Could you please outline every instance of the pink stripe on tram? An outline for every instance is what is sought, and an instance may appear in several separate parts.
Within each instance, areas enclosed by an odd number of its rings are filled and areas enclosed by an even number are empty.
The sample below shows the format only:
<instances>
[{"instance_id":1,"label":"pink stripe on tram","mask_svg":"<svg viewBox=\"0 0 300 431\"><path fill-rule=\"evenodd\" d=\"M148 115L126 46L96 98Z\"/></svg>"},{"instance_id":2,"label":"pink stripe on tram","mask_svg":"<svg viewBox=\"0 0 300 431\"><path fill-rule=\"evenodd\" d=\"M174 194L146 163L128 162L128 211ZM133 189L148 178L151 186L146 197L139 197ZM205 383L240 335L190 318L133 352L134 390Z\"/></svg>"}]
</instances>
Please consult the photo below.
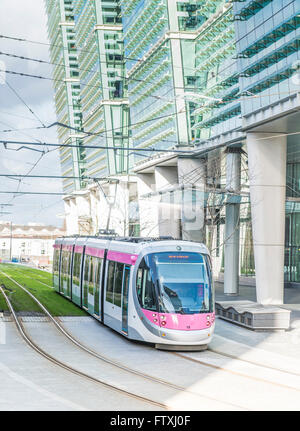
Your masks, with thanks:
<instances>
[{"instance_id":1,"label":"pink stripe on tram","mask_svg":"<svg viewBox=\"0 0 300 431\"><path fill-rule=\"evenodd\" d=\"M86 254L91 255L91 256L96 257L103 258L104 256L104 249L99 249L91 247L86 247L86 251L85 249Z\"/></svg>"},{"instance_id":2,"label":"pink stripe on tram","mask_svg":"<svg viewBox=\"0 0 300 431\"><path fill-rule=\"evenodd\" d=\"M63 245L62 248L63 250L72 251L73 247L72 245Z\"/></svg>"},{"instance_id":3,"label":"pink stripe on tram","mask_svg":"<svg viewBox=\"0 0 300 431\"><path fill-rule=\"evenodd\" d=\"M82 253L83 251L83 246L75 246L75 253Z\"/></svg>"},{"instance_id":4,"label":"pink stripe on tram","mask_svg":"<svg viewBox=\"0 0 300 431\"><path fill-rule=\"evenodd\" d=\"M132 265L136 262L138 255L134 254L122 253L123 252L111 251L112 250L108 251L107 258L110 260Z\"/></svg>"},{"instance_id":5,"label":"pink stripe on tram","mask_svg":"<svg viewBox=\"0 0 300 431\"><path fill-rule=\"evenodd\" d=\"M169 329L190 331L197 330L207 329L211 327L215 320L215 313L200 313L189 315L185 315L174 313L160 313L142 309L143 312L146 318L156 325L161 327L163 329Z\"/></svg>"}]
</instances>

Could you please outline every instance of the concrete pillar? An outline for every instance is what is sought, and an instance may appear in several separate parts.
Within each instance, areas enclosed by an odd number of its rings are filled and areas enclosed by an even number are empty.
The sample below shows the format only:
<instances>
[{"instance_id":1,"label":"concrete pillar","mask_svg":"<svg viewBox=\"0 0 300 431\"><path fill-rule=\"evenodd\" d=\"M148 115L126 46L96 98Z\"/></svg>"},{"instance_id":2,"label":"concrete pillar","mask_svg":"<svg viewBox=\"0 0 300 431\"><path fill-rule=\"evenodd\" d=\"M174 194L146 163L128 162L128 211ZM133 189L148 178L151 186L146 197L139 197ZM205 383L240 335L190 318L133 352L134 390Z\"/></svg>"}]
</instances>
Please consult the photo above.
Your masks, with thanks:
<instances>
[{"instance_id":1,"label":"concrete pillar","mask_svg":"<svg viewBox=\"0 0 300 431\"><path fill-rule=\"evenodd\" d=\"M286 136L274 133L258 133L248 133L247 138L251 208L253 236L256 277L256 285L257 301L262 304L282 304L284 290L284 251L285 229L285 205L286 183Z\"/></svg>"},{"instance_id":2,"label":"concrete pillar","mask_svg":"<svg viewBox=\"0 0 300 431\"><path fill-rule=\"evenodd\" d=\"M77 235L79 232L78 216L77 211L76 199L75 197L73 198L67 199L64 201L64 205L66 218L66 231L67 235Z\"/></svg>"},{"instance_id":3,"label":"concrete pillar","mask_svg":"<svg viewBox=\"0 0 300 431\"><path fill-rule=\"evenodd\" d=\"M182 212L181 216L182 226L182 239L200 242L205 242L205 196L206 174L206 162L204 159L188 158L178 158L178 180L180 185L182 185Z\"/></svg>"},{"instance_id":4,"label":"concrete pillar","mask_svg":"<svg viewBox=\"0 0 300 431\"><path fill-rule=\"evenodd\" d=\"M129 216L128 210L129 208L129 185L128 181L124 180L119 182L119 184L110 184L110 199L109 199L112 204L110 215L110 229L114 229L120 236L128 236Z\"/></svg>"},{"instance_id":5,"label":"concrete pillar","mask_svg":"<svg viewBox=\"0 0 300 431\"><path fill-rule=\"evenodd\" d=\"M91 215L92 221L91 219L92 225L92 233L95 234L99 231L98 209L99 193L99 192L96 188L90 190L90 199Z\"/></svg>"},{"instance_id":6,"label":"concrete pillar","mask_svg":"<svg viewBox=\"0 0 300 431\"><path fill-rule=\"evenodd\" d=\"M229 295L238 295L239 291L239 243L240 231L239 227L240 205L238 201L238 197L227 195L227 201L226 208L224 248L224 294ZM241 173L241 152L240 148L228 148L226 151L226 192L240 193Z\"/></svg>"},{"instance_id":7,"label":"concrete pillar","mask_svg":"<svg viewBox=\"0 0 300 431\"><path fill-rule=\"evenodd\" d=\"M214 189L220 186L221 176L222 167L221 166L221 150L217 149L216 150L210 151L207 155L207 180L206 182L208 187Z\"/></svg>"},{"instance_id":8,"label":"concrete pillar","mask_svg":"<svg viewBox=\"0 0 300 431\"><path fill-rule=\"evenodd\" d=\"M137 175L138 196L139 208L140 230L141 236L146 237L150 236L155 237L159 236L158 219L158 208L157 197L147 197L147 194L153 193L155 189L155 178L154 173L142 173Z\"/></svg>"},{"instance_id":9,"label":"concrete pillar","mask_svg":"<svg viewBox=\"0 0 300 431\"><path fill-rule=\"evenodd\" d=\"M81 194L77 196L76 197L76 201L78 220L78 226L79 234L82 235L91 235L92 233L91 229L92 231L91 220L92 220L91 213L90 197L89 194L85 193L86 194Z\"/></svg>"},{"instance_id":10,"label":"concrete pillar","mask_svg":"<svg viewBox=\"0 0 300 431\"><path fill-rule=\"evenodd\" d=\"M175 205L173 192L167 191L171 188L175 188L178 182L177 166L159 166L155 168L155 174L154 172L156 189L159 194L158 217L158 224L159 236L171 236L174 238L179 238L179 217L178 210Z\"/></svg>"}]
</instances>

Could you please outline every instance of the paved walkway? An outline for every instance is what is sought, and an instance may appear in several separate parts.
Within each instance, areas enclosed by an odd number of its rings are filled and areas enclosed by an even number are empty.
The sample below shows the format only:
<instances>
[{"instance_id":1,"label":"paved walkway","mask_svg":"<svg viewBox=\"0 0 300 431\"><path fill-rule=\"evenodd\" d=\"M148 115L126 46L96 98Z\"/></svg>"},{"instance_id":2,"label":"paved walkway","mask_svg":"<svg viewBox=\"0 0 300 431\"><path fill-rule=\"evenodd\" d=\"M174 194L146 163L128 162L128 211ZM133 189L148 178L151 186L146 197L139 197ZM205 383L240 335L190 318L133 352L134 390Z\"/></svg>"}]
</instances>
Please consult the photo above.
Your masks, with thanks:
<instances>
[{"instance_id":1,"label":"paved walkway","mask_svg":"<svg viewBox=\"0 0 300 431\"><path fill-rule=\"evenodd\" d=\"M13 322L0 322L0 411L14 411L65 410L85 411L92 410L158 410L155 407L125 396L107 388L97 385L55 365L37 353L23 341ZM30 325L37 327L41 334L52 324L45 322L35 322ZM59 332L57 336L59 340Z\"/></svg>"},{"instance_id":2,"label":"paved walkway","mask_svg":"<svg viewBox=\"0 0 300 431\"><path fill-rule=\"evenodd\" d=\"M168 352L158 351L151 346L130 342L123 337L89 317L68 317L60 318L63 324L77 339L102 354L130 367L184 387L189 391L176 393L170 389L143 382L139 379L85 355L71 344L47 321L23 316L23 323L35 341L42 345L48 352L75 365L82 370L129 389L135 388L144 395L151 395L166 403L173 410L299 410L300 400L300 289L285 289L285 307L292 310L291 330L279 332L255 332L217 318L215 332L210 347L213 351L184 353L191 361ZM13 323L4 317L0 319L0 358L0 377L1 381L0 396L0 410L139 410L152 409L137 401L125 398L108 389L99 387L55 366L29 348L21 338ZM235 298L239 300L245 299L255 300L255 288L247 286L240 286L240 295ZM222 284L216 283L216 300L226 300Z\"/></svg>"},{"instance_id":3,"label":"paved walkway","mask_svg":"<svg viewBox=\"0 0 300 431\"><path fill-rule=\"evenodd\" d=\"M300 403L300 327L281 333L257 333L221 320L216 319L216 330L210 346L214 351L184 353L191 361L169 352L158 351L147 345L131 342L90 317L82 319L74 318L63 318L63 324L77 339L104 355L130 367L187 388L187 392L177 392L145 381L86 355L71 344L48 322L28 321L24 324L34 340L43 346L47 351L89 373L130 389L134 388L139 391L166 403L173 410L298 410ZM2 384L0 390L0 410L119 410L145 410L146 406L135 400L129 400L105 388L99 388L53 365L33 351L21 340L13 322L6 322L6 338L0 346L0 376Z\"/></svg>"},{"instance_id":4,"label":"paved walkway","mask_svg":"<svg viewBox=\"0 0 300 431\"><path fill-rule=\"evenodd\" d=\"M224 287L223 283L215 282L216 301L250 300L256 302L256 290L254 286L239 285L239 295L233 296L224 295ZM300 326L300 288L284 288L284 305L280 306L286 309L291 310L291 325L298 321Z\"/></svg>"},{"instance_id":5,"label":"paved walkway","mask_svg":"<svg viewBox=\"0 0 300 431\"><path fill-rule=\"evenodd\" d=\"M282 364L283 362L296 357L298 361L300 357L300 289L296 288L286 288L284 291L284 304L280 306L291 311L291 324L289 330L276 332L272 331L256 332L222 320L222 324L216 325L216 334L225 337L229 341L241 343L245 345L244 351L250 348L258 348L282 357ZM215 282L216 294L216 301L237 300L247 300L256 301L256 291L254 286L239 285L239 295L235 297L224 295L223 290L223 283ZM217 320L221 322L220 318Z\"/></svg>"}]
</instances>

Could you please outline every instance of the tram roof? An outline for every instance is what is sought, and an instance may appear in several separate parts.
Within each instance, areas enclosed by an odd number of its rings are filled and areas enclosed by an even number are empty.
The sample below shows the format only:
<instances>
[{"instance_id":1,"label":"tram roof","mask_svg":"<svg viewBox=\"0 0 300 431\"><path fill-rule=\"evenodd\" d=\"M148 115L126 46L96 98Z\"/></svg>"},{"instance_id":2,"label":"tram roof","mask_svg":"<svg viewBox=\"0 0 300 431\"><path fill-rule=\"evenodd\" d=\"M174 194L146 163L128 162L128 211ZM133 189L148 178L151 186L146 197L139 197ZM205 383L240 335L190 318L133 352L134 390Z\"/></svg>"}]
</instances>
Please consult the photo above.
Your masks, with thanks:
<instances>
[{"instance_id":1,"label":"tram roof","mask_svg":"<svg viewBox=\"0 0 300 431\"><path fill-rule=\"evenodd\" d=\"M170 250L174 251L178 250L199 252L209 254L207 247L204 244L190 241L171 239L170 237L154 238L147 238L113 237L81 236L74 236L70 237L58 238L55 244L61 245L59 244L70 246L70 245L94 247L100 249L106 249L114 251L120 251L126 253L133 253L137 254L146 249L149 252L154 252L159 250L164 251Z\"/></svg>"}]
</instances>

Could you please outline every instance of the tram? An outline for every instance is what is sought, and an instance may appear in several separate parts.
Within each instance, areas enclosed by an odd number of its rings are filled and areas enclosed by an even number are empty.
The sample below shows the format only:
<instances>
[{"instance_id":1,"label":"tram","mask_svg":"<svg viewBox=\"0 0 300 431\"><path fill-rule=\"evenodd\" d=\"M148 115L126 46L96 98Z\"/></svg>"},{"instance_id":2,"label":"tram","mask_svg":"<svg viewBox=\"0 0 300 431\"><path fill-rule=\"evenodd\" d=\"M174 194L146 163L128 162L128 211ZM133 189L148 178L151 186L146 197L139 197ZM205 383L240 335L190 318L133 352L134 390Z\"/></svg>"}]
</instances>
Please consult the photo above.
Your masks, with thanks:
<instances>
[{"instance_id":1,"label":"tram","mask_svg":"<svg viewBox=\"0 0 300 431\"><path fill-rule=\"evenodd\" d=\"M103 323L129 339L150 343L159 349L174 350L204 350L212 337L215 323L214 298L211 263L208 249L202 244L179 240L138 238L74 237L58 238L54 245L53 270L53 282L55 290Z\"/></svg>"}]
</instances>

